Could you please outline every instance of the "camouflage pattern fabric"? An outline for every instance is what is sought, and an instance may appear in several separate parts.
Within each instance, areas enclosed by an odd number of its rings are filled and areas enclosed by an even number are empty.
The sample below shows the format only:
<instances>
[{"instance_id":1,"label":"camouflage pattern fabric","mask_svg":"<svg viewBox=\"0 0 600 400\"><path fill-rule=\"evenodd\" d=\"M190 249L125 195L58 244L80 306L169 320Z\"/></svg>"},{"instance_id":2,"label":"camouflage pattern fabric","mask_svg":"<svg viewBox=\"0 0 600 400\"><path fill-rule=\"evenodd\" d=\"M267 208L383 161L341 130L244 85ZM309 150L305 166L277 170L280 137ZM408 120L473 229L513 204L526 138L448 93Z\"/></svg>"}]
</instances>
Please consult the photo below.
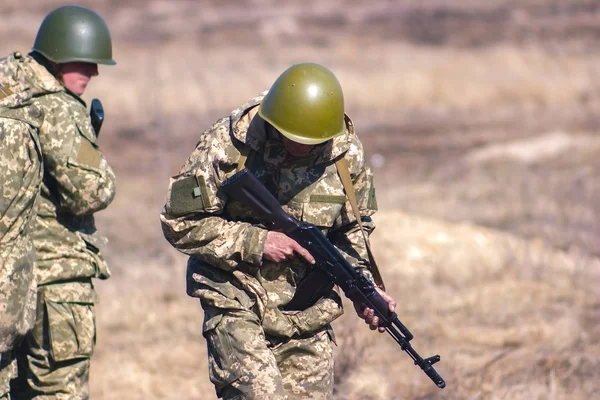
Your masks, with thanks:
<instances>
[{"instance_id":1,"label":"camouflage pattern fabric","mask_svg":"<svg viewBox=\"0 0 600 400\"><path fill-rule=\"evenodd\" d=\"M266 336L256 313L244 309L224 311L208 307L206 312L219 316L217 324L204 331L208 349L210 378L216 387L217 395L225 399L259 399L263 400L326 399L331 398L333 387L333 351L331 339L325 328L316 332L290 340Z\"/></svg>"},{"instance_id":2,"label":"camouflage pattern fabric","mask_svg":"<svg viewBox=\"0 0 600 400\"><path fill-rule=\"evenodd\" d=\"M69 91L43 66L30 55L25 58L27 78L46 90L41 94L33 98L33 104L41 110L44 116L39 135L44 165L44 176L32 233L35 248L36 276L41 291L65 281L86 282L95 277L106 279L111 275L100 251L107 239L97 233L93 214L107 207L115 197L115 176L97 145L86 105L79 97ZM50 362L41 363L35 345L19 348L19 359L27 359L28 365L19 365L19 371L35 376L63 376L56 383L45 388L44 392L50 396L49 387L56 393L68 392L71 386L81 387L79 377L88 374L80 371L81 365L70 361L89 357L92 352L72 354L73 359L69 359L70 352L65 350L67 355L53 351L49 353ZM87 341L88 321L71 309L74 319L72 345L62 344L65 349ZM68 303L89 305L89 297L86 292L74 291ZM93 320L93 306L88 309ZM87 393L87 386L83 385L82 392ZM38 324L42 329L52 329ZM42 334L51 336L51 331ZM82 364L89 366L89 360Z\"/></svg>"},{"instance_id":3,"label":"camouflage pattern fabric","mask_svg":"<svg viewBox=\"0 0 600 400\"><path fill-rule=\"evenodd\" d=\"M33 266L34 257L32 241L30 236L36 204L43 176L42 159L38 133L42 118L42 111L31 104L31 98L39 90L23 79L23 57L17 53L0 60L0 356L0 398L8 393L9 380L16 370L12 351L32 327L34 318L36 289Z\"/></svg>"},{"instance_id":4,"label":"camouflage pattern fabric","mask_svg":"<svg viewBox=\"0 0 600 400\"><path fill-rule=\"evenodd\" d=\"M98 147L86 105L80 98L68 91L43 67L32 60L32 68L35 78L46 83L49 93L36 98L34 102L46 114L40 132L40 137L45 167L45 175L37 214L33 239L36 247L37 278L39 284L43 284L72 279L96 277L103 279L110 277L110 272L100 252L107 240L97 233L93 214L107 207L115 197L115 175Z\"/></svg>"},{"instance_id":5,"label":"camouflage pattern fabric","mask_svg":"<svg viewBox=\"0 0 600 400\"><path fill-rule=\"evenodd\" d=\"M305 311L289 313L281 309L293 297L298 283L307 276L308 268L298 257L277 264L262 258L267 231L247 206L228 200L218 189L223 181L234 174L243 148L251 149L246 165L279 200L285 211L296 218L319 226L353 266L368 271L368 258L365 243L352 212L334 163L342 155L348 162L364 227L369 233L375 228L370 216L377 210L371 173L365 162L361 143L355 134L352 121L346 116L346 133L314 148L306 157L299 158L290 156L270 127L256 112L264 93L214 124L210 129L201 134L197 146L177 176L171 178L166 205L161 215L164 236L173 246L191 257L188 263L187 290L189 295L200 298L205 311L204 332L217 328L224 314L252 312L267 339L287 340L290 346L302 346L299 340L330 328L329 324L343 313L341 299L334 290ZM219 351L209 345L209 358L215 358L216 365L222 362ZM252 385L265 385L265 391L274 383L266 377ZM213 374L213 382L217 388L224 388L225 382ZM292 382L295 376L285 376L281 370L283 382ZM235 319L231 319L228 329L236 330ZM244 320L240 319L240 329L246 329ZM322 352L324 359L330 357L328 352Z\"/></svg>"},{"instance_id":6,"label":"camouflage pattern fabric","mask_svg":"<svg viewBox=\"0 0 600 400\"><path fill-rule=\"evenodd\" d=\"M6 353L0 360L0 400L10 400L10 380L17 375L17 366L16 359L10 354Z\"/></svg>"},{"instance_id":7,"label":"camouflage pattern fabric","mask_svg":"<svg viewBox=\"0 0 600 400\"><path fill-rule=\"evenodd\" d=\"M62 399L89 399L89 381L90 359L94 351L96 334L94 307L96 295L91 282L80 282L58 283L39 287L36 322L22 347L17 353L19 369L19 377L11 383L11 393L14 400L35 399L39 400Z\"/></svg>"}]
</instances>

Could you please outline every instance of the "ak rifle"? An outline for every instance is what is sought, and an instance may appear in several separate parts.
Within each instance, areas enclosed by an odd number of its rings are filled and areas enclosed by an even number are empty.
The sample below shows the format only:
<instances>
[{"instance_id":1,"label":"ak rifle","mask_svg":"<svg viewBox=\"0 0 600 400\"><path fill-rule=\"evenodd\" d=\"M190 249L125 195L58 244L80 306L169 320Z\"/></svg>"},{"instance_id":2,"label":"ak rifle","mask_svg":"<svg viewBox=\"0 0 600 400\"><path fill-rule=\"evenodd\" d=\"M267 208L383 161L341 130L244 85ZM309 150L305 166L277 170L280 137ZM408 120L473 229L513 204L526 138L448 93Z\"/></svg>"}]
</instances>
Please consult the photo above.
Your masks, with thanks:
<instances>
[{"instance_id":1,"label":"ak rifle","mask_svg":"<svg viewBox=\"0 0 600 400\"><path fill-rule=\"evenodd\" d=\"M291 304L297 303L291 308L289 303L285 309L301 309L314 303L321 296L323 288L330 289L335 285L339 286L346 296L353 302L374 310L375 315L379 318L380 324L423 371L439 388L445 388L445 382L432 365L441 360L439 355L423 359L411 346L412 334L399 319L396 313L389 311L388 303L378 292L375 286L367 277L352 266L340 253L318 227L308 223L298 221L283 210L279 202L267 189L248 169L245 168L224 181L220 189L231 199L243 203L266 220L268 226L274 230L284 233L310 252L316 261L315 268L304 281L311 281L313 296L310 300L292 298ZM306 293L306 290L300 290L300 284L297 291ZM319 285L312 284L319 281Z\"/></svg>"}]
</instances>

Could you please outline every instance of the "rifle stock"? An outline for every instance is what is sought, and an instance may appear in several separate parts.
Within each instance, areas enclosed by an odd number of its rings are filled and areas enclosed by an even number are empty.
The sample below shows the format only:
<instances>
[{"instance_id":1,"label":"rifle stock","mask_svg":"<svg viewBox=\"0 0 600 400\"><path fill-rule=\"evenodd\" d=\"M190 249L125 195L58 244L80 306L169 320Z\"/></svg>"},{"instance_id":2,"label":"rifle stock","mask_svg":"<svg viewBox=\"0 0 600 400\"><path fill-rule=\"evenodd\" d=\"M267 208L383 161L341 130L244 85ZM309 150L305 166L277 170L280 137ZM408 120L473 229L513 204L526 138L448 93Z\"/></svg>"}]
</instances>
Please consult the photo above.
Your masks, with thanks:
<instances>
[{"instance_id":1,"label":"rifle stock","mask_svg":"<svg viewBox=\"0 0 600 400\"><path fill-rule=\"evenodd\" d=\"M278 201L246 167L223 182L221 189L229 198L242 203L250 207L268 221L274 229L284 233L296 241L310 252L316 261L317 275L313 275L314 281L321 281L321 288L330 289L335 285L339 286L347 297L354 302L373 309L386 330L400 346L440 389L445 387L445 382L432 365L441 359L438 355L424 359L414 350L409 342L413 339L413 335L403 324L395 313L389 311L388 304L376 289L375 285L363 274L358 271L346 260L321 231L316 226L297 220L285 212ZM303 309L317 301L321 290L315 289L313 298L303 299L298 299L294 296L285 309ZM300 290L300 285L296 293L306 293L306 290Z\"/></svg>"}]
</instances>

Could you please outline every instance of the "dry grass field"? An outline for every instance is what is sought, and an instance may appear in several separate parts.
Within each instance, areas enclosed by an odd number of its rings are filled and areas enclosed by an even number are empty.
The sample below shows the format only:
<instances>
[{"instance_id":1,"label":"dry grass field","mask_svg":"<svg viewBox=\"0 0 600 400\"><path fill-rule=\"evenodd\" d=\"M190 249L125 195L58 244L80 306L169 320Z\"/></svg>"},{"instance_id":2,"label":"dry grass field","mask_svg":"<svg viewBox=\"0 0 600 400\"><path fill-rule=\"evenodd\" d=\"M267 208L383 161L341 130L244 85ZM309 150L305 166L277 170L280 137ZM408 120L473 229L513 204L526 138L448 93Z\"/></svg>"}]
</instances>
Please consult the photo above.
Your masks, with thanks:
<instances>
[{"instance_id":1,"label":"dry grass field","mask_svg":"<svg viewBox=\"0 0 600 400\"><path fill-rule=\"evenodd\" d=\"M158 219L169 176L176 172L195 144L197 136L214 121L270 85L280 72L295 62L316 61L328 66L340 77L348 107L375 172L380 210L372 242L389 290L399 302L399 316L414 334L413 346L422 356L441 355L442 361L435 367L448 383L444 390L437 389L388 336L370 332L349 310L336 324L336 400L559 400L600 398L600 67L600 0L470 0L372 1L180 0L80 1L104 15L113 34L116 67L103 67L84 98L101 97L108 115L99 142L118 175L118 194L114 204L98 216L99 228L112 240L105 251L114 277L96 286L102 300L98 306L98 342L92 365L91 389L93 399L216 399L207 375L205 346L201 333L202 311L198 303L184 294L185 257L170 248L162 236ZM3 0L0 5L0 53L29 49L43 15L62 2L51 0L23 1Z\"/></svg>"}]
</instances>

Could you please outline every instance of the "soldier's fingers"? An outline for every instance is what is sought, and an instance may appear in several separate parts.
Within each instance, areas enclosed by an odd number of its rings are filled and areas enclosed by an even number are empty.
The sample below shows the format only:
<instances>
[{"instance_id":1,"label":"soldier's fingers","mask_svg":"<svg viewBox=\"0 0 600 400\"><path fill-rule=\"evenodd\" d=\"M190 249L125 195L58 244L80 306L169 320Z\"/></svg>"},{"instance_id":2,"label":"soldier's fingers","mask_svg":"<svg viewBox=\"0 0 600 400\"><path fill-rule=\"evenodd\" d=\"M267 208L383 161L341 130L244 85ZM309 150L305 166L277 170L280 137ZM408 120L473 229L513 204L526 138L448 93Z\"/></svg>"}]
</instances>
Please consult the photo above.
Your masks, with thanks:
<instances>
[{"instance_id":1,"label":"soldier's fingers","mask_svg":"<svg viewBox=\"0 0 600 400\"><path fill-rule=\"evenodd\" d=\"M372 310L368 308L365 308L362 312L362 314L365 319L369 318L370 315Z\"/></svg>"},{"instance_id":2,"label":"soldier's fingers","mask_svg":"<svg viewBox=\"0 0 600 400\"><path fill-rule=\"evenodd\" d=\"M383 291L378 288L377 289L377 290L384 300L388 303L388 307L390 311L390 312L394 312L397 304L396 303L396 302L390 295Z\"/></svg>"},{"instance_id":3,"label":"soldier's fingers","mask_svg":"<svg viewBox=\"0 0 600 400\"><path fill-rule=\"evenodd\" d=\"M377 329L379 324L379 318L375 316L376 317L373 317L370 323L370 329L373 330Z\"/></svg>"},{"instance_id":4,"label":"soldier's fingers","mask_svg":"<svg viewBox=\"0 0 600 400\"><path fill-rule=\"evenodd\" d=\"M296 242L296 246L294 246L294 251L300 255L307 261L311 264L315 264L315 262L316 262L314 258L310 253L310 252L298 244Z\"/></svg>"},{"instance_id":5,"label":"soldier's fingers","mask_svg":"<svg viewBox=\"0 0 600 400\"><path fill-rule=\"evenodd\" d=\"M388 303L389 310L392 312L394 312L396 307L396 302L391 296L386 293L385 294L385 299Z\"/></svg>"},{"instance_id":6,"label":"soldier's fingers","mask_svg":"<svg viewBox=\"0 0 600 400\"><path fill-rule=\"evenodd\" d=\"M368 308L364 308L361 313L361 317L365 320L367 320L369 314L369 310Z\"/></svg>"},{"instance_id":7,"label":"soldier's fingers","mask_svg":"<svg viewBox=\"0 0 600 400\"><path fill-rule=\"evenodd\" d=\"M365 321L370 325L374 324L372 322L375 317L375 314L373 309L368 308L367 307L363 313Z\"/></svg>"},{"instance_id":8,"label":"soldier's fingers","mask_svg":"<svg viewBox=\"0 0 600 400\"><path fill-rule=\"evenodd\" d=\"M396 307L396 301L388 295L386 299L386 300L388 303L388 308L390 312L394 312Z\"/></svg>"}]
</instances>

